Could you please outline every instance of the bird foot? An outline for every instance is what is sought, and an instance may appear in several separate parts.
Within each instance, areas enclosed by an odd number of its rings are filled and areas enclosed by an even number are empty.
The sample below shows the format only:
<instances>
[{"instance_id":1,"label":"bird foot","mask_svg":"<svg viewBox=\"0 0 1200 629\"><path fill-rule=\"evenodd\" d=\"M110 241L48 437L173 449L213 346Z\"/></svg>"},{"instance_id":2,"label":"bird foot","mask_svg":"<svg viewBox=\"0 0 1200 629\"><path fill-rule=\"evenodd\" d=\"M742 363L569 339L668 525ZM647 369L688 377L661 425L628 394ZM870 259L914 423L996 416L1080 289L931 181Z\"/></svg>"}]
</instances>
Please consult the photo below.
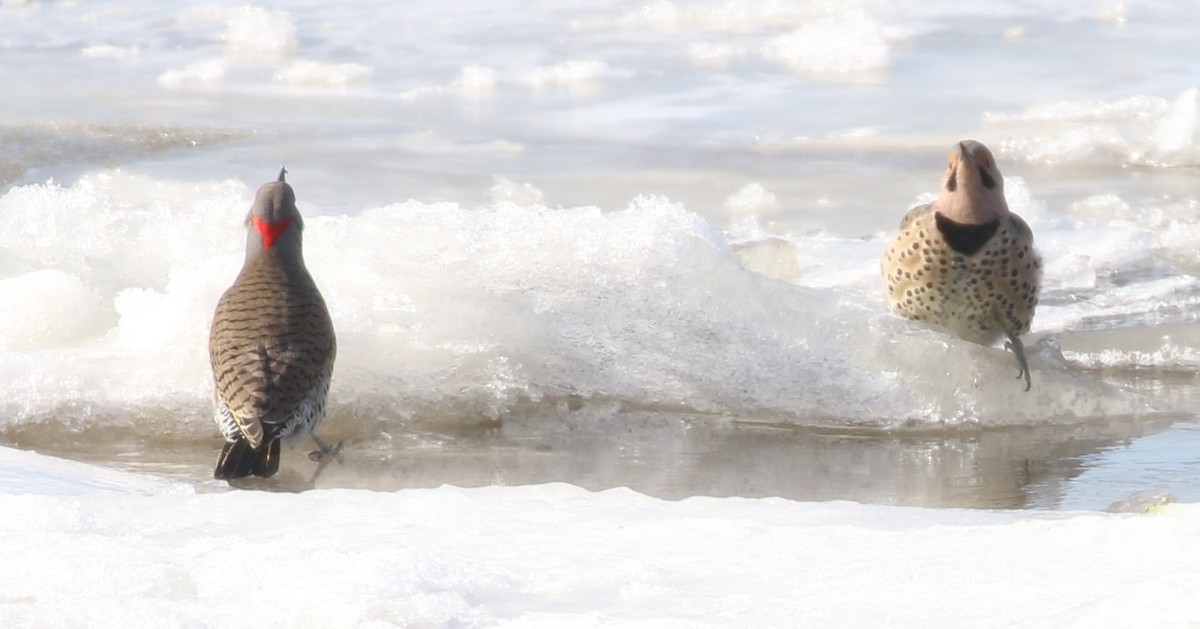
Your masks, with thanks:
<instances>
[{"instance_id":1,"label":"bird foot","mask_svg":"<svg viewBox=\"0 0 1200 629\"><path fill-rule=\"evenodd\" d=\"M317 480L323 471L331 461L335 460L340 464L344 463L341 453L344 442L339 440L335 445L329 445L315 435L311 435L319 449L309 453L309 459L318 463L309 481L309 487L314 489Z\"/></svg>"},{"instance_id":2,"label":"bird foot","mask_svg":"<svg viewBox=\"0 0 1200 629\"><path fill-rule=\"evenodd\" d=\"M1009 334L1008 339L1005 343L1004 348L1013 352L1017 358L1019 369L1016 379L1020 379L1023 377L1026 383L1025 391L1029 391L1031 387L1031 376L1027 360L1025 354L1023 344L1017 336Z\"/></svg>"},{"instance_id":3,"label":"bird foot","mask_svg":"<svg viewBox=\"0 0 1200 629\"><path fill-rule=\"evenodd\" d=\"M309 453L310 460L317 462L327 462L330 460L335 460L339 463L345 463L341 454L344 442L340 441L333 445L328 444L314 436L313 437L317 444L319 449Z\"/></svg>"}]
</instances>

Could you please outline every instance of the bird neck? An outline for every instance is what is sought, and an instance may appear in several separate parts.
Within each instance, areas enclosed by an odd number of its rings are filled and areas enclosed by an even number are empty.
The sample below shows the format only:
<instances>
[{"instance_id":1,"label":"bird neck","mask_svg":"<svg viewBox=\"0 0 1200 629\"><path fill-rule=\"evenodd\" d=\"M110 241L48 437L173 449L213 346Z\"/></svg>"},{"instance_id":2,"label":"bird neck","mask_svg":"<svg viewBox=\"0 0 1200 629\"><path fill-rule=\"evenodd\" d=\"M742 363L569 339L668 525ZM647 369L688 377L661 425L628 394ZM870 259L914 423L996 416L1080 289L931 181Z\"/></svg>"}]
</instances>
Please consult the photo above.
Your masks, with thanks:
<instances>
[{"instance_id":1,"label":"bird neck","mask_svg":"<svg viewBox=\"0 0 1200 629\"><path fill-rule=\"evenodd\" d=\"M269 222L257 216L251 216L247 239L245 263L261 258L269 258L284 262L294 261L303 266L301 232L291 217L287 217L274 222Z\"/></svg>"},{"instance_id":2,"label":"bird neck","mask_svg":"<svg viewBox=\"0 0 1200 629\"><path fill-rule=\"evenodd\" d=\"M946 195L935 204L938 212L957 223L964 225L980 225L996 221L1008 213L1008 208L1002 197L998 200L992 195L971 195L961 191L955 194Z\"/></svg>"},{"instance_id":3,"label":"bird neck","mask_svg":"<svg viewBox=\"0 0 1200 629\"><path fill-rule=\"evenodd\" d=\"M257 216L251 216L251 225L261 238L263 250L271 250L281 235L286 232L293 222L292 217L286 217L274 222L269 222Z\"/></svg>"}]
</instances>

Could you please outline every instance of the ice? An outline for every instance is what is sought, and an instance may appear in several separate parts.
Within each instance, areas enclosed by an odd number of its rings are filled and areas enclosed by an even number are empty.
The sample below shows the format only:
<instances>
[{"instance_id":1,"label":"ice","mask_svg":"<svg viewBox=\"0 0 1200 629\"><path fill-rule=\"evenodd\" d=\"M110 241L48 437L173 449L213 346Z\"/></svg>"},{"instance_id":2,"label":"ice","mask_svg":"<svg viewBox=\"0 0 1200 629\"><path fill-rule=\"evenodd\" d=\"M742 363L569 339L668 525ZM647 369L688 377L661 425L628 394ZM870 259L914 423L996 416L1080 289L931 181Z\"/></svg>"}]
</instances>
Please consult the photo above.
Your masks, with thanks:
<instances>
[{"instance_id":1,"label":"ice","mask_svg":"<svg viewBox=\"0 0 1200 629\"><path fill-rule=\"evenodd\" d=\"M987 116L988 127L994 132L1010 136L1000 147L1004 156L1052 164L1117 162L1127 164L1177 166L1197 163L1196 138L1196 88L1192 87L1183 91L1172 100L1158 97L1138 96L1099 102L1068 101L1035 107L1018 114L991 114Z\"/></svg>"},{"instance_id":2,"label":"ice","mask_svg":"<svg viewBox=\"0 0 1200 629\"><path fill-rule=\"evenodd\" d=\"M39 347L53 347L74 344L93 333L98 325L102 324L104 317L88 316L100 310L101 303L97 297L77 276L51 269L43 269L0 280L0 299L9 304L21 304L21 307L7 308L0 316L0 350L18 350Z\"/></svg>"},{"instance_id":3,"label":"ice","mask_svg":"<svg viewBox=\"0 0 1200 629\"><path fill-rule=\"evenodd\" d=\"M614 19L595 19L582 22L579 27L589 30L619 29L637 31L666 31L698 36L699 41L692 41L678 53L693 59L700 68L724 69L732 60L754 58L770 61L803 75L824 80L861 80L872 73L886 69L891 60L889 40L900 40L907 36L906 30L887 27L874 16L870 2L788 4L771 1L732 3L682 3L660 0ZM682 37L669 42L675 46L694 37Z\"/></svg>"},{"instance_id":4,"label":"ice","mask_svg":"<svg viewBox=\"0 0 1200 629\"><path fill-rule=\"evenodd\" d=\"M778 213L780 209L777 196L767 190L760 183L754 182L745 186L726 199L725 205L732 214L738 215L761 216L770 216Z\"/></svg>"},{"instance_id":5,"label":"ice","mask_svg":"<svg viewBox=\"0 0 1200 629\"><path fill-rule=\"evenodd\" d=\"M722 43L696 42L689 45L687 51L687 56L700 66L706 66L716 69L725 69L732 60L739 56L739 52L730 44Z\"/></svg>"},{"instance_id":6,"label":"ice","mask_svg":"<svg viewBox=\"0 0 1200 629\"><path fill-rule=\"evenodd\" d=\"M90 2L3 3L6 107L0 134L0 297L19 305L0 317L0 431L7 442L82 457L127 450L206 468L215 447L205 341L214 302L238 270L245 236L242 221L255 188L287 164L306 219L306 257L334 313L341 344L327 428L384 457L394 442L475 432L534 441L561 428L554 445L573 444L581 431L618 442L600 452L623 457L632 430L636 448L688 460L697 440L646 427L666 415L688 435L749 426L867 440L1046 431L1047 441L1090 444L1039 456L1040 436L1012 448L994 444L930 468L882 447L862 474L842 481L878 487L907 497L938 481L999 458L1008 466L1004 504L1029 505L1020 493L1043 458L1085 468L1116 446L1195 419L1200 260L1196 255L1196 93L1188 55L1197 25L1187 2L847 2L566 0L532 9L516 0L456 5L420 0L398 4L269 0L145 4ZM1011 352L971 344L889 313L881 288L879 258L904 211L935 196L949 146L968 136L988 143L1000 159L1010 206L1031 224L1046 265L1042 301L1028 337L1035 389L1022 392ZM855 450L789 468L785 439L772 459L738 458L774 478L854 465ZM985 487L968 504L989 504Z\"/></svg>"},{"instance_id":7,"label":"ice","mask_svg":"<svg viewBox=\"0 0 1200 629\"><path fill-rule=\"evenodd\" d=\"M498 72L493 68L481 65L470 65L461 69L458 78L446 84L434 86L424 86L408 90L400 94L401 100L413 100L443 94L455 95L470 100L480 100L489 98L494 94L498 81Z\"/></svg>"},{"instance_id":8,"label":"ice","mask_svg":"<svg viewBox=\"0 0 1200 629\"><path fill-rule=\"evenodd\" d=\"M1193 87L1181 93L1172 104L1169 111L1160 121L1155 130L1153 139L1157 149L1167 154L1176 153L1192 148L1195 143L1196 129L1197 88Z\"/></svg>"},{"instance_id":9,"label":"ice","mask_svg":"<svg viewBox=\"0 0 1200 629\"><path fill-rule=\"evenodd\" d=\"M669 0L658 0L643 6L637 11L622 16L613 22L622 28L637 29L646 28L668 30L693 29L720 32L752 32L763 29L775 29L836 15L861 12L867 2L856 1L840 3L817 2L802 4L789 4L771 0L734 3L717 2L680 3ZM592 23L596 27L603 22Z\"/></svg>"},{"instance_id":10,"label":"ice","mask_svg":"<svg viewBox=\"0 0 1200 629\"><path fill-rule=\"evenodd\" d=\"M353 87L360 88L370 84L375 70L370 64L356 62L337 62L314 58L295 58L302 51L295 21L288 11L250 5L232 8L215 5L192 6L175 20L175 27L181 32L221 41L220 56L210 56L192 61L180 68L169 69L159 74L158 83L168 88L216 87L227 82L261 76L260 69L270 69L272 83L281 88L300 88L312 91L338 91ZM217 50L210 42L189 38L188 50L193 57L203 51L211 53ZM224 24L224 33L216 34L213 29Z\"/></svg>"},{"instance_id":11,"label":"ice","mask_svg":"<svg viewBox=\"0 0 1200 629\"><path fill-rule=\"evenodd\" d=\"M764 58L779 63L798 72L821 77L858 74L886 69L889 59L889 50L883 29L879 23L866 14L852 14L823 19L771 39L762 50Z\"/></svg>"},{"instance_id":12,"label":"ice","mask_svg":"<svg viewBox=\"0 0 1200 629\"><path fill-rule=\"evenodd\" d=\"M1169 493L1162 490L1146 490L1134 494L1129 497L1116 502L1109 506L1107 511L1114 513L1147 513L1157 511L1166 505L1176 502L1179 500Z\"/></svg>"},{"instance_id":13,"label":"ice","mask_svg":"<svg viewBox=\"0 0 1200 629\"><path fill-rule=\"evenodd\" d=\"M225 79L230 69L230 62L224 58L210 58L193 62L181 68L166 71L159 75L158 80L164 87L175 88L186 88L218 85Z\"/></svg>"},{"instance_id":14,"label":"ice","mask_svg":"<svg viewBox=\"0 0 1200 629\"><path fill-rule=\"evenodd\" d=\"M535 68L521 79L534 91L540 91L554 88L563 89L576 94L585 94L595 92L607 69L607 64L601 61L591 60L570 60L554 65Z\"/></svg>"},{"instance_id":15,"label":"ice","mask_svg":"<svg viewBox=\"0 0 1200 629\"><path fill-rule=\"evenodd\" d=\"M519 184L502 177L496 177L491 192L493 202L510 202L519 206L543 205L544 192L531 184L527 183Z\"/></svg>"},{"instance_id":16,"label":"ice","mask_svg":"<svg viewBox=\"0 0 1200 629\"><path fill-rule=\"evenodd\" d=\"M136 58L139 54L139 49L135 46L118 46L103 44L99 44L86 47L81 50L81 55L86 58L101 59L126 60Z\"/></svg>"},{"instance_id":17,"label":"ice","mask_svg":"<svg viewBox=\"0 0 1200 629\"><path fill-rule=\"evenodd\" d=\"M229 10L224 38L228 56L244 63L260 63L285 58L295 52L298 46L295 26L289 13L279 10L271 10L254 6L245 6Z\"/></svg>"},{"instance_id":18,"label":"ice","mask_svg":"<svg viewBox=\"0 0 1200 629\"><path fill-rule=\"evenodd\" d=\"M354 63L334 64L308 60L297 60L275 74L275 82L298 87L323 87L342 88L370 83L374 70L368 66Z\"/></svg>"},{"instance_id":19,"label":"ice","mask_svg":"<svg viewBox=\"0 0 1200 629\"><path fill-rule=\"evenodd\" d=\"M501 138L471 142L457 142L438 133L430 130L424 130L405 135L401 140L402 147L428 154L470 155L475 154L502 156L518 155L525 152L526 147L520 143Z\"/></svg>"},{"instance_id":20,"label":"ice","mask_svg":"<svg viewBox=\"0 0 1200 629\"><path fill-rule=\"evenodd\" d=\"M800 269L795 243L778 238L770 238L741 244L734 248L747 268L768 277L793 284L800 285L803 281L803 275Z\"/></svg>"},{"instance_id":21,"label":"ice","mask_svg":"<svg viewBox=\"0 0 1200 629\"><path fill-rule=\"evenodd\" d=\"M623 489L592 493L564 484L464 489L454 487L388 492L320 490L298 495L254 492L193 492L148 478L0 448L0 507L8 516L0 523L5 557L20 570L0 571L0 614L13 626L86 624L94 627L318 625L395 626L770 626L817 624L824 626L947 626L984 624L1011 626L1139 624L1151 608L1156 625L1184 626L1200 614L1194 591L1200 552L1190 541L1200 520L1198 505L1170 504L1149 515L1072 512L1051 514L875 507L843 502L801 503L781 499L697 498L666 502ZM246 573L296 577L262 579L247 597Z\"/></svg>"},{"instance_id":22,"label":"ice","mask_svg":"<svg viewBox=\"0 0 1200 629\"><path fill-rule=\"evenodd\" d=\"M660 405L805 426L1002 425L1076 421L1105 412L1132 412L1145 406L1141 398L1074 375L1064 365L1034 357L1036 391L1028 396L1011 382L1015 362L1004 351L976 346L888 314L873 286L878 274L877 252L866 249L846 277L863 283L861 295L808 286L799 251L812 245L776 238L732 245L720 230L682 205L662 197L637 197L621 210L544 207L538 189L500 181L492 191L501 202L483 207L409 202L368 209L354 216L327 215L304 202L303 175L294 171L291 178L306 218L306 259L330 306L339 334L339 376L333 388L335 413L370 413L386 424L399 425L432 414L496 421L522 400L619 399L641 407ZM250 187L231 182L157 182L116 172L87 176L69 189L53 184L16 187L0 200L10 223L6 247L32 267L27 274L1 283L0 290L40 304L13 321L11 339L29 352L2 357L0 367L13 376L0 390L23 402L5 420L12 426L41 421L57 408L64 416L55 421L104 429L127 425L119 409L129 405L147 415L163 404L203 414L207 404L204 346L213 304L238 270ZM1117 312L1191 285L1185 279L1119 290L1049 322L1110 310ZM182 424L165 418L148 427L161 437L194 438L208 429L204 424ZM770 193L750 185L733 202L744 207L769 208ZM849 249L834 246L824 255L845 259ZM898 387L913 372L929 376ZM62 410L67 403L79 403L85 412ZM140 358L114 370L132 354Z\"/></svg>"},{"instance_id":23,"label":"ice","mask_svg":"<svg viewBox=\"0 0 1200 629\"><path fill-rule=\"evenodd\" d=\"M1103 22L1118 26L1124 25L1128 23L1128 3L1119 1L1109 3L1103 6L1097 11L1096 18Z\"/></svg>"}]
</instances>

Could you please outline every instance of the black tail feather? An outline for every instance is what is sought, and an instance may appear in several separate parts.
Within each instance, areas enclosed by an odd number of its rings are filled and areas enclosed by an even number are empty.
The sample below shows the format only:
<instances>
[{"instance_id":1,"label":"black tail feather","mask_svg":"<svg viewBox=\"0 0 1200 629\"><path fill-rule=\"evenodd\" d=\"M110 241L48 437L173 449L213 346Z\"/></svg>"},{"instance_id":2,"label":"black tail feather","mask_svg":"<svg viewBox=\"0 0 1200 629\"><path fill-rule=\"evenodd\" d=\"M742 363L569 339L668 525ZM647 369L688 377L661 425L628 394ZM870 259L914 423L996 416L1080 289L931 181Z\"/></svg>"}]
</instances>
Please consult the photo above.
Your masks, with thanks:
<instances>
[{"instance_id":1,"label":"black tail feather","mask_svg":"<svg viewBox=\"0 0 1200 629\"><path fill-rule=\"evenodd\" d=\"M240 478L253 475L265 478L272 476L278 471L280 454L280 439L273 439L256 449L250 446L249 442L240 437L235 441L225 443L214 470L214 478L223 480Z\"/></svg>"}]
</instances>

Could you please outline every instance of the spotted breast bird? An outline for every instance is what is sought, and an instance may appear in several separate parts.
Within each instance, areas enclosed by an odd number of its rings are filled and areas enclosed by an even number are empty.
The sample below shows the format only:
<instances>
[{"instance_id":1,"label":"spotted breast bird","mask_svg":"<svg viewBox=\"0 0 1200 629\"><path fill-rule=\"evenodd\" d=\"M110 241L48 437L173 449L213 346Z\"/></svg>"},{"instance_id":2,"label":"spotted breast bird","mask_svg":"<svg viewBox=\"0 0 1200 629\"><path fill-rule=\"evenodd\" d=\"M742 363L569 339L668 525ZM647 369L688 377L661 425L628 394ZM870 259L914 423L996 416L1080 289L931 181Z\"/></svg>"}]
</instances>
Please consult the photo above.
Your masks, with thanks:
<instances>
[{"instance_id":1,"label":"spotted breast bird","mask_svg":"<svg viewBox=\"0 0 1200 629\"><path fill-rule=\"evenodd\" d=\"M260 187L246 220L248 234L244 264L235 281L219 299L210 329L209 349L214 385L215 419L226 441L215 466L214 478L231 479L249 476L270 477L279 470L280 442L298 443L311 435L320 451L312 453L315 459L339 455L341 443L331 447L311 432L324 418L336 352L335 332L326 304L304 262L302 247L303 222L284 168L276 180Z\"/></svg>"},{"instance_id":2,"label":"spotted breast bird","mask_svg":"<svg viewBox=\"0 0 1200 629\"><path fill-rule=\"evenodd\" d=\"M937 200L910 210L900 223L900 230L889 246L882 261L882 273L892 309L901 316L945 327L964 339L987 346L1006 338L1005 347L1015 354L1019 367L1018 378L1024 377L1027 392L1031 386L1031 376L1020 336L1029 331L1039 296L1042 264L1033 244L1033 235L1025 221L1009 210L1003 190L1003 179L991 152L980 142L965 139L954 146Z\"/></svg>"}]
</instances>

